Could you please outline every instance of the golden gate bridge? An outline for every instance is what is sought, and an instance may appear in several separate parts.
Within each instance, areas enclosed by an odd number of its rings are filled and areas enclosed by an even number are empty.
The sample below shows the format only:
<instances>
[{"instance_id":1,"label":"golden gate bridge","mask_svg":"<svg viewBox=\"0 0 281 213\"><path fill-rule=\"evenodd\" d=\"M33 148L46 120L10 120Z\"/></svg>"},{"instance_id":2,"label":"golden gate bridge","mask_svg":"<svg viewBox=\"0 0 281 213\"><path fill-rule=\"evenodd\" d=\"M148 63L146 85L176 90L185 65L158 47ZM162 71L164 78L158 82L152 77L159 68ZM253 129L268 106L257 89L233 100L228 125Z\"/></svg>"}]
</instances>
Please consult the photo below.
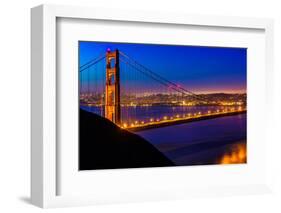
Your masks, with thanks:
<instances>
[{"instance_id":1,"label":"golden gate bridge","mask_svg":"<svg viewBox=\"0 0 281 213\"><path fill-rule=\"evenodd\" d=\"M167 79L153 71L119 50L112 51L108 49L107 51L96 58L87 62L79 67L80 81L80 106L85 109L108 119L120 127L134 131L171 125L199 120L223 116L227 116L246 112L246 108L241 106L221 107L203 107L201 111L189 111L196 101L196 105L205 105L210 102L202 95L196 94L182 86Z\"/></svg>"}]
</instances>

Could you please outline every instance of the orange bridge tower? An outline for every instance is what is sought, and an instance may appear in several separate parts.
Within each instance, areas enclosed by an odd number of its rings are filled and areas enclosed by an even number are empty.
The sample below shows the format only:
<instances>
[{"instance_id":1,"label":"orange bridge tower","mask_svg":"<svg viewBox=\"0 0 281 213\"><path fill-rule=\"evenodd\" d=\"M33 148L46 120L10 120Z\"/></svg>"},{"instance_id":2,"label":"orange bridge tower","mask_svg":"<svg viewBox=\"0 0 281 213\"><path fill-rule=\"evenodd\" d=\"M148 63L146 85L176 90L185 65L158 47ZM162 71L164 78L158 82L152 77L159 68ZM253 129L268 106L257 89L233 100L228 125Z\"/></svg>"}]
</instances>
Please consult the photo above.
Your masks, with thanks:
<instances>
[{"instance_id":1,"label":"orange bridge tower","mask_svg":"<svg viewBox=\"0 0 281 213\"><path fill-rule=\"evenodd\" d=\"M120 77L119 56L119 51L117 50L113 51L107 50L106 55L106 78L105 99L105 117L111 121L116 124L120 124L121 115L120 110Z\"/></svg>"}]
</instances>

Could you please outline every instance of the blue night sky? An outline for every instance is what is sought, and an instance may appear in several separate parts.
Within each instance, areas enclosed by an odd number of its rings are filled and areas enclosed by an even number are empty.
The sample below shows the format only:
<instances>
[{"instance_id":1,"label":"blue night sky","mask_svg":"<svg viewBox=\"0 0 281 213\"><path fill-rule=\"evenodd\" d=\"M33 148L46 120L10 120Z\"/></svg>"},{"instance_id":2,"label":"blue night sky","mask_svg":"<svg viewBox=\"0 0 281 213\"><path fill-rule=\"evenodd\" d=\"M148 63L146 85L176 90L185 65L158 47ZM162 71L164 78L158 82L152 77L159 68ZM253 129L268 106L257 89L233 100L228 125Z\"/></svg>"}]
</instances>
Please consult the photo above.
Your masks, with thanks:
<instances>
[{"instance_id":1,"label":"blue night sky","mask_svg":"<svg viewBox=\"0 0 281 213\"><path fill-rule=\"evenodd\" d=\"M179 84L192 91L202 93L220 92L231 93L242 93L246 92L246 80L247 58L247 49L243 48L232 48L210 47L188 46L163 45L145 44L110 43L108 42L93 42L79 41L80 62L80 66L92 59L96 58L106 51L109 47L112 50L118 49L148 68L160 75L173 82Z\"/></svg>"}]
</instances>

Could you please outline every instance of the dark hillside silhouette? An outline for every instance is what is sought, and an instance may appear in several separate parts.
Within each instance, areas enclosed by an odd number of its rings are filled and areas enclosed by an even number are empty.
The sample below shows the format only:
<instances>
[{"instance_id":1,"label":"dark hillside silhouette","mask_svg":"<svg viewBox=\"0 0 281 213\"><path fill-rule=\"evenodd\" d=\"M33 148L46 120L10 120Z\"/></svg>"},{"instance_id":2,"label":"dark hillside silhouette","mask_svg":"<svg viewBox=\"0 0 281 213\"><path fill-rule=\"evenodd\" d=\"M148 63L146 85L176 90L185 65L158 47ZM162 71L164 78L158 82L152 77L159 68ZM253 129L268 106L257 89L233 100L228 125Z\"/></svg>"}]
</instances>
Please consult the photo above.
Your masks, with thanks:
<instances>
[{"instance_id":1,"label":"dark hillside silhouette","mask_svg":"<svg viewBox=\"0 0 281 213\"><path fill-rule=\"evenodd\" d=\"M79 142L79 169L82 170L105 169L126 168L153 167L174 166L174 164L146 140L139 136L130 132L120 128L116 125L108 120L95 114L84 111L80 109L80 119Z\"/></svg>"}]
</instances>

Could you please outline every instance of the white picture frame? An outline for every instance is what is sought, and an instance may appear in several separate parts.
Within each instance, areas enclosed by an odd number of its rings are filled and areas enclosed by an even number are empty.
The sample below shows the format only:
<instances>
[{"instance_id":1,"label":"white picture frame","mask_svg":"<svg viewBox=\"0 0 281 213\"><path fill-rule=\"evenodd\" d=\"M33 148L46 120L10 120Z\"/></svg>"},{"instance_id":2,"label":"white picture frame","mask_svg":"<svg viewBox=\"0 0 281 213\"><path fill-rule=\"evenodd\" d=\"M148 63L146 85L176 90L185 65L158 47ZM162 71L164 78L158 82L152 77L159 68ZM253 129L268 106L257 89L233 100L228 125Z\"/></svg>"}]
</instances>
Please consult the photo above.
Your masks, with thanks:
<instances>
[{"instance_id":1,"label":"white picture frame","mask_svg":"<svg viewBox=\"0 0 281 213\"><path fill-rule=\"evenodd\" d=\"M148 191L139 193L132 188L129 194L127 190L121 193L128 193L121 197L117 191L110 193L110 190L105 190L105 192L95 196L87 195L58 195L58 184L61 184L58 177L61 169L58 165L58 161L59 157L57 141L57 89L59 83L57 79L57 20L60 18L68 19L93 20L113 20L123 22L148 23L152 23L156 25L162 25L216 27L225 28L231 31L231 29L254 29L264 31L265 50L264 54L265 66L263 70L267 78L263 80L266 85L263 91L266 96L267 109L272 109L272 101L270 93L272 91L273 65L273 21L270 19L266 19L231 17L223 17L166 13L159 13L136 11L127 11L107 9L66 6L42 5L31 9L31 55L32 59L31 68L32 77L31 130L31 199L32 203L43 208L54 207L84 205L89 205L99 203L105 203L135 201L150 200L174 199L198 196L217 195L247 194L270 192L270 161L266 160L266 156L262 156L265 166L260 169L259 173L264 173L265 178L263 178L255 184L248 184L242 181L233 185L225 185L205 187L200 187L200 182L194 183L194 188L178 188L172 185L169 188L160 190L155 189L153 193ZM271 116L270 112L264 116L264 121L265 129L270 129L271 121ZM268 146L270 142L265 130L263 145ZM184 172L185 167L181 167L180 171L173 169L174 172ZM114 171L118 175L127 171ZM162 172L165 176L165 167Z\"/></svg>"}]
</instances>

